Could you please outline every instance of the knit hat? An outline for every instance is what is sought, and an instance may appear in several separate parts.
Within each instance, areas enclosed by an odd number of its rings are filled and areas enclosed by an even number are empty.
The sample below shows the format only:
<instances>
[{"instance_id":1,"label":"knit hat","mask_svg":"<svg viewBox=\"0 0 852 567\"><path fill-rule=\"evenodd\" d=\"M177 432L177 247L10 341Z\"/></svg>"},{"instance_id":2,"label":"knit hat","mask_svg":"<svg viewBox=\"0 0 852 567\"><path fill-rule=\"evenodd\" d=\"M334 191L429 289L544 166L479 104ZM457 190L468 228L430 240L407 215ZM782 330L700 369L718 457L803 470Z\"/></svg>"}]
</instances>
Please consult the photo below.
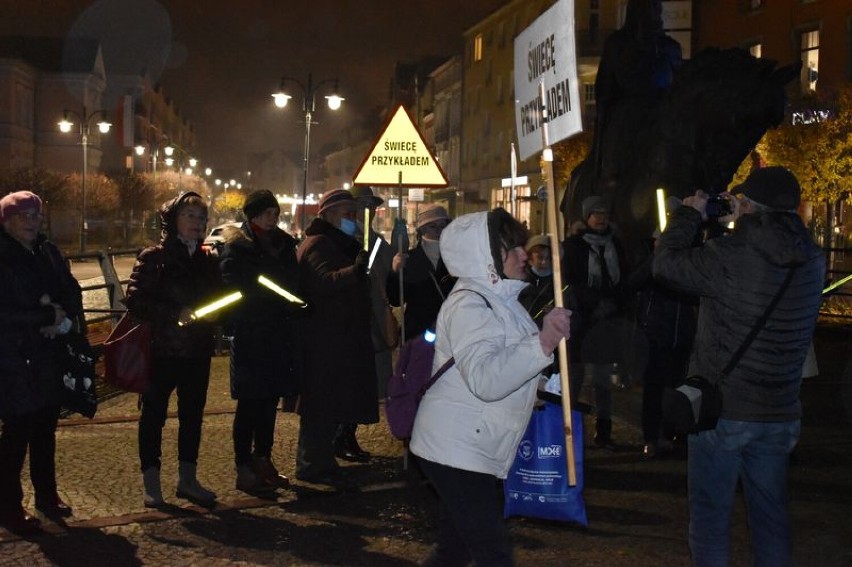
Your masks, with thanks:
<instances>
[{"instance_id":1,"label":"knit hat","mask_svg":"<svg viewBox=\"0 0 852 567\"><path fill-rule=\"evenodd\" d=\"M362 185L358 185L352 187L349 191L357 201L364 203L371 207L378 207L384 203L383 199L375 195L371 187Z\"/></svg>"},{"instance_id":2,"label":"knit hat","mask_svg":"<svg viewBox=\"0 0 852 567\"><path fill-rule=\"evenodd\" d=\"M585 198L582 202L582 212L584 221L594 212L602 212L607 213L611 211L611 205L609 200L605 197L597 195L593 195Z\"/></svg>"},{"instance_id":3,"label":"knit hat","mask_svg":"<svg viewBox=\"0 0 852 567\"><path fill-rule=\"evenodd\" d=\"M0 201L0 222L4 222L11 216L29 209L35 209L40 213L43 201L37 195L29 191L18 191L5 195Z\"/></svg>"},{"instance_id":4,"label":"knit hat","mask_svg":"<svg viewBox=\"0 0 852 567\"><path fill-rule=\"evenodd\" d=\"M415 224L415 228L419 230L429 223L443 220L449 222L450 218L445 208L442 206L435 204L430 204L422 207L417 216Z\"/></svg>"},{"instance_id":5,"label":"knit hat","mask_svg":"<svg viewBox=\"0 0 852 567\"><path fill-rule=\"evenodd\" d=\"M319 215L330 208L350 203L354 205L355 201L353 195L349 191L342 189L333 189L323 194L319 202L319 209L317 214Z\"/></svg>"},{"instance_id":6,"label":"knit hat","mask_svg":"<svg viewBox=\"0 0 852 567\"><path fill-rule=\"evenodd\" d=\"M741 193L749 199L775 210L795 210L799 207L801 196L800 186L795 176L787 168L775 166L762 168L753 171L742 184L733 189L732 193L737 194Z\"/></svg>"},{"instance_id":7,"label":"knit hat","mask_svg":"<svg viewBox=\"0 0 852 567\"><path fill-rule=\"evenodd\" d=\"M247 196L243 205L243 211L247 220L251 220L264 212L267 208L276 208L280 211L280 206L277 199L271 191L265 189L261 189L252 192Z\"/></svg>"}]
</instances>

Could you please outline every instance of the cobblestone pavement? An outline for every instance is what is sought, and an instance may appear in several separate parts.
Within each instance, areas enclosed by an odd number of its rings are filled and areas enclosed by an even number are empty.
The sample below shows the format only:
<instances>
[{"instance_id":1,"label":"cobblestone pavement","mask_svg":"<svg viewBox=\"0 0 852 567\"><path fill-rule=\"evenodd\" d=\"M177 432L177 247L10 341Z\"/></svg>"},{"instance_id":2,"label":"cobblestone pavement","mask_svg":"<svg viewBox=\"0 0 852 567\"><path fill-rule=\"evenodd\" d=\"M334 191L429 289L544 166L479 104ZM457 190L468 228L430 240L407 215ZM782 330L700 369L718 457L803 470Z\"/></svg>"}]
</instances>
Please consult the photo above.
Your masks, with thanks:
<instances>
[{"instance_id":1,"label":"cobblestone pavement","mask_svg":"<svg viewBox=\"0 0 852 567\"><path fill-rule=\"evenodd\" d=\"M218 506L208 511L174 497L176 478L176 418L169 419L164 432L163 487L169 507L158 512L144 509L136 448L136 397L128 394L103 402L94 421L74 417L63 421L57 435L57 469L61 496L74 508L74 516L63 526L47 522L47 533L25 541L0 529L0 565L124 566L143 565L381 565L398 566L415 565L427 555L436 530L436 501L412 470L402 471L403 445L390 437L384 422L358 428L359 441L376 456L368 465L346 464L361 487L361 492L339 493L294 481L294 489L281 492L275 501L258 499L235 490L230 433L234 403L228 396L227 357L214 359L199 465L199 479L218 493ZM589 529L561 523L516 518L509 521L520 565L688 566L685 461L681 455L647 462L640 460L641 437L638 426L640 387L615 393L615 435L622 445L615 451L587 448L585 471ZM852 433L848 377L842 381L851 333L821 333L831 339L816 343L822 374L802 386L806 410L802 440L791 471L791 490L797 566L852 567L852 527L848 517L852 507ZM292 479L298 418L292 413L279 413L274 461ZM750 564L744 507L735 508L732 545L734 566ZM32 496L28 489L25 505L32 511Z\"/></svg>"}]
</instances>

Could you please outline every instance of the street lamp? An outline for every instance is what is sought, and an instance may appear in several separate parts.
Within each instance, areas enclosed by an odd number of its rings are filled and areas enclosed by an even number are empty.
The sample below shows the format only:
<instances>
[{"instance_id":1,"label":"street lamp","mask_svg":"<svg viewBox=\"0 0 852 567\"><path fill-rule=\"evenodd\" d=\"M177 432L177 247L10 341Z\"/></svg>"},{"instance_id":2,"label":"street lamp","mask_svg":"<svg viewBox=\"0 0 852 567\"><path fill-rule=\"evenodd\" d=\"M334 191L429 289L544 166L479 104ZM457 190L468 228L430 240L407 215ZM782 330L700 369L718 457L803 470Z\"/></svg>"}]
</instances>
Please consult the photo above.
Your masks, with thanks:
<instances>
[{"instance_id":1,"label":"street lamp","mask_svg":"<svg viewBox=\"0 0 852 567\"><path fill-rule=\"evenodd\" d=\"M190 155L183 147L172 142L163 149L167 157L164 161L168 167L172 167L173 165L177 165L176 169L178 173L178 190L180 193L182 182L182 174L191 175L198 164L198 160ZM176 161L174 157L176 150L183 159Z\"/></svg>"},{"instance_id":2,"label":"street lamp","mask_svg":"<svg viewBox=\"0 0 852 567\"><path fill-rule=\"evenodd\" d=\"M331 111L339 109L344 98L338 95L338 79L326 79L314 85L312 81L312 76L309 72L306 85L291 77L282 77L278 92L272 94L276 107L284 109L292 96L285 93L284 87L287 82L295 83L302 89L302 108L305 118L305 129L302 198L302 205L300 225L303 232L305 228L305 219L307 195L307 190L309 182L309 170L310 136L312 121L312 115L315 111L316 94L322 86L333 83L332 94L324 96Z\"/></svg>"},{"instance_id":3,"label":"street lamp","mask_svg":"<svg viewBox=\"0 0 852 567\"><path fill-rule=\"evenodd\" d=\"M79 133L81 138L82 154L81 191L81 215L79 240L81 253L85 253L86 243L87 222L86 215L87 202L86 187L86 179L88 167L88 138L90 131L90 123L99 116L101 120L97 122L99 132L104 134L109 132L111 125L106 119L106 111L100 110L89 113L84 105L81 113L72 110L64 109L63 118L58 124L61 133L70 133L74 123L68 119L74 115L79 121Z\"/></svg>"}]
</instances>

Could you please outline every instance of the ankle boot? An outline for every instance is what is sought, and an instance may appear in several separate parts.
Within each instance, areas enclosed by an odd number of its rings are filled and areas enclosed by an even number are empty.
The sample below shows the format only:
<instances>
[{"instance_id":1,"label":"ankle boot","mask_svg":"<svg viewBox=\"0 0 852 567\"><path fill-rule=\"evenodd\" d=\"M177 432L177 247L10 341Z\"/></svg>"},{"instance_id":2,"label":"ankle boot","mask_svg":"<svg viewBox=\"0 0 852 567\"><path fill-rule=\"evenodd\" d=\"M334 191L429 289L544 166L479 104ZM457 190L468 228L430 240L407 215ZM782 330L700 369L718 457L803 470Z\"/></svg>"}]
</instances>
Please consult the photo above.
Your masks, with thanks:
<instances>
[{"instance_id":1,"label":"ankle boot","mask_svg":"<svg viewBox=\"0 0 852 567\"><path fill-rule=\"evenodd\" d=\"M611 435L612 425L612 421L609 419L599 419L596 420L596 432L594 438L594 443L599 447L604 447L612 445Z\"/></svg>"},{"instance_id":2,"label":"ankle boot","mask_svg":"<svg viewBox=\"0 0 852 567\"><path fill-rule=\"evenodd\" d=\"M273 489L278 488L288 488L290 484L289 479L284 475L279 472L272 462L270 457L266 456L255 456L253 460L253 469L259 478Z\"/></svg>"},{"instance_id":3,"label":"ankle boot","mask_svg":"<svg viewBox=\"0 0 852 567\"><path fill-rule=\"evenodd\" d=\"M179 475L176 492L177 497L186 499L203 506L209 506L215 503L216 494L212 491L202 486L196 478L196 473L197 465L193 463L180 461L179 466Z\"/></svg>"},{"instance_id":4,"label":"ankle boot","mask_svg":"<svg viewBox=\"0 0 852 567\"><path fill-rule=\"evenodd\" d=\"M239 464L237 468L236 488L241 491L251 495L267 495L274 491L274 488L262 480L255 471L251 465L247 464Z\"/></svg>"},{"instance_id":5,"label":"ankle boot","mask_svg":"<svg viewBox=\"0 0 852 567\"><path fill-rule=\"evenodd\" d=\"M143 483L144 487L143 500L144 506L150 508L156 508L164 505L164 501L161 488L160 471L159 467L148 467L143 473Z\"/></svg>"},{"instance_id":6,"label":"ankle boot","mask_svg":"<svg viewBox=\"0 0 852 567\"><path fill-rule=\"evenodd\" d=\"M357 440L356 434L357 428L357 424L350 424L346 426L345 435L346 444L350 452L354 454L360 462L368 462L372 454L361 448Z\"/></svg>"},{"instance_id":7,"label":"ankle boot","mask_svg":"<svg viewBox=\"0 0 852 567\"><path fill-rule=\"evenodd\" d=\"M29 536L41 533L42 529L40 520L26 513L20 505L16 505L5 509L0 509L0 526L15 534L23 536Z\"/></svg>"}]
</instances>

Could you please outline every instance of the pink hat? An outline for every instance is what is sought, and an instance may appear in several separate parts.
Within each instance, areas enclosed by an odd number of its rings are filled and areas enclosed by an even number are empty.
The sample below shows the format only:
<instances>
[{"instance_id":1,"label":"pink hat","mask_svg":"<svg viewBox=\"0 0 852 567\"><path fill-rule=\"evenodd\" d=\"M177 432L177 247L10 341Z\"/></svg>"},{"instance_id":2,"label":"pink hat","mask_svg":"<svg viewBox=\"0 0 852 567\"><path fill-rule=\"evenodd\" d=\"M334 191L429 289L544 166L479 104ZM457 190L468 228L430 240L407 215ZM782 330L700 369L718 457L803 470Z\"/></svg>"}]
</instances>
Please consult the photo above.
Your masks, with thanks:
<instances>
[{"instance_id":1,"label":"pink hat","mask_svg":"<svg viewBox=\"0 0 852 567\"><path fill-rule=\"evenodd\" d=\"M18 191L5 195L0 201L0 222L4 222L11 216L29 209L36 209L37 213L41 211L42 201L37 195L29 191Z\"/></svg>"},{"instance_id":2,"label":"pink hat","mask_svg":"<svg viewBox=\"0 0 852 567\"><path fill-rule=\"evenodd\" d=\"M321 214L325 211L333 207L349 203L354 206L355 203L355 199L349 191L342 189L333 189L323 194L319 202L319 209L317 214Z\"/></svg>"}]
</instances>

